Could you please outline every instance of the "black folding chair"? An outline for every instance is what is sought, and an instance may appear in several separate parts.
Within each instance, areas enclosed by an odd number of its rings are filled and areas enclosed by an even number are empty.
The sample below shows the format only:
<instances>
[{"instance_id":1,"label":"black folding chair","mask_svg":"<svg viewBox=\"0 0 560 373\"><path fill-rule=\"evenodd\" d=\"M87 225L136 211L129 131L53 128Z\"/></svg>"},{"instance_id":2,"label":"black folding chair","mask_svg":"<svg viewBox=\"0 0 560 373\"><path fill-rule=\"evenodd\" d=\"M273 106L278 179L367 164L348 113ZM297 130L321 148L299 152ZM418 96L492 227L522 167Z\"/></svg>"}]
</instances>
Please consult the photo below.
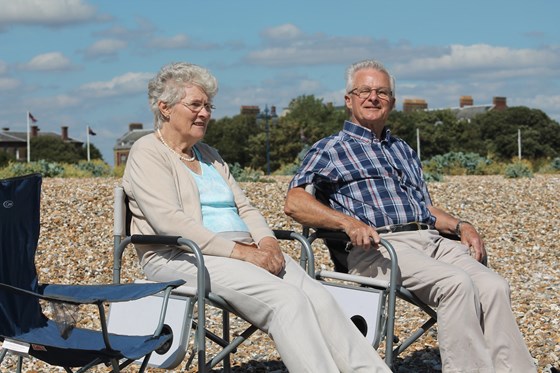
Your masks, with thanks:
<instances>
[{"instance_id":1,"label":"black folding chair","mask_svg":"<svg viewBox=\"0 0 560 373\"><path fill-rule=\"evenodd\" d=\"M39 238L40 224L40 199L42 179L40 173L0 181L0 338L3 342L0 354L0 365L8 352L18 355L17 371L21 373L23 357L30 356L54 366L64 367L67 372L72 372L71 368L79 368L76 372L82 372L100 364L111 366L113 372L118 372L136 360L142 360L140 371L144 371L152 353L166 344L172 336L163 332L163 323L171 290L183 284L182 280L158 284L89 285L39 284L34 260ZM104 307L107 303L128 301L162 293L157 312L150 315L156 322L150 331L141 335L117 334L108 332ZM72 319L64 317L72 306L84 304L97 306L100 330L77 327ZM42 310L40 300L48 303L55 311L52 318L48 318Z\"/></svg>"}]
</instances>

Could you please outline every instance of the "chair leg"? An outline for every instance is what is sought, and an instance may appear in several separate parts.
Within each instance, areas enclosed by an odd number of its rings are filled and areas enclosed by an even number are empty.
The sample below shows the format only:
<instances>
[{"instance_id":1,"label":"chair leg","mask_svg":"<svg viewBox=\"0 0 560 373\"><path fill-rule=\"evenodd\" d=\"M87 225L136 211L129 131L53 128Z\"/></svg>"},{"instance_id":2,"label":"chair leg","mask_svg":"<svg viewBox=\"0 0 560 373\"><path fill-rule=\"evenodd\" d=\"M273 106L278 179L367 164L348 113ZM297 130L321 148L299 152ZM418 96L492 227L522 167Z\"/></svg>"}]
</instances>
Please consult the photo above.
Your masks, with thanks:
<instances>
[{"instance_id":1,"label":"chair leg","mask_svg":"<svg viewBox=\"0 0 560 373\"><path fill-rule=\"evenodd\" d=\"M20 354L18 357L16 372L20 373L22 372L23 358Z\"/></svg>"},{"instance_id":2,"label":"chair leg","mask_svg":"<svg viewBox=\"0 0 560 373\"><path fill-rule=\"evenodd\" d=\"M17 373L21 373L22 371L22 365L23 357L19 355L18 354L18 359L17 363L16 370ZM7 354L8 350L6 349L0 349L0 364L2 363L4 359Z\"/></svg>"},{"instance_id":3,"label":"chair leg","mask_svg":"<svg viewBox=\"0 0 560 373\"><path fill-rule=\"evenodd\" d=\"M230 323L229 312L224 310L222 313L223 338L226 342L230 343ZM227 354L223 361L223 369L224 373L231 373L231 363L230 354Z\"/></svg>"},{"instance_id":4,"label":"chair leg","mask_svg":"<svg viewBox=\"0 0 560 373\"><path fill-rule=\"evenodd\" d=\"M151 353L147 355L146 355L143 361L139 370L139 373L143 373L147 367L149 359L151 355Z\"/></svg>"}]
</instances>

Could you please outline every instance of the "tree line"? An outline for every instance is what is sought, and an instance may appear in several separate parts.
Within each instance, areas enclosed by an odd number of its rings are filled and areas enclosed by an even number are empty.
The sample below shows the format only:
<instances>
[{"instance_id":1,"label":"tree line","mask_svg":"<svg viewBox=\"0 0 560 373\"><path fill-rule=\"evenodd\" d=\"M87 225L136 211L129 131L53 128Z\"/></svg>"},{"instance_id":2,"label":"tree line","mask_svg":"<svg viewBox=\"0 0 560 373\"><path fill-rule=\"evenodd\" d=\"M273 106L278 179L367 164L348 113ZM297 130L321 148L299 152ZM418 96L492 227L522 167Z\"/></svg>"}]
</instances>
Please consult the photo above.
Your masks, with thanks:
<instances>
[{"instance_id":1,"label":"tree line","mask_svg":"<svg viewBox=\"0 0 560 373\"><path fill-rule=\"evenodd\" d=\"M522 134L522 157L527 160L545 162L560 157L560 125L540 110L519 106L508 108L502 111L490 111L477 115L469 121L461 120L450 110L415 111L411 112L394 111L390 114L388 125L393 135L398 136L416 149L417 134L420 134L421 159L429 159L435 156L453 152L474 153L498 162L507 162L518 156L518 130ZM339 131L348 116L345 107L336 107L310 95L303 95L292 100L287 109L287 113L276 120L269 119L270 163L271 171L288 174L294 172L305 150L319 139ZM227 162L245 168L266 170L266 127L263 119L259 119L257 115L240 114L211 121L204 142L217 148Z\"/></svg>"},{"instance_id":2,"label":"tree line","mask_svg":"<svg viewBox=\"0 0 560 373\"><path fill-rule=\"evenodd\" d=\"M459 120L451 110L414 111L410 112L394 111L389 115L388 126L394 135L400 137L415 149L419 132L422 161L449 153L473 153L497 162L509 162L518 155L517 131L521 131L523 160L545 163L560 157L560 125L540 110L519 106L499 111L490 111L476 116L469 121ZM348 115L345 108L327 104L312 95L302 95L292 100L281 117L269 120L270 168L273 173L293 174L307 149L318 140L339 131ZM204 141L218 149L225 160L238 168L266 171L266 122L254 114L240 114L232 117L226 117L211 121ZM86 158L86 149L53 137L41 136L31 139L31 160L77 164ZM0 150L0 166L4 166L15 159ZM101 152L90 143L91 160L102 160Z\"/></svg>"}]
</instances>

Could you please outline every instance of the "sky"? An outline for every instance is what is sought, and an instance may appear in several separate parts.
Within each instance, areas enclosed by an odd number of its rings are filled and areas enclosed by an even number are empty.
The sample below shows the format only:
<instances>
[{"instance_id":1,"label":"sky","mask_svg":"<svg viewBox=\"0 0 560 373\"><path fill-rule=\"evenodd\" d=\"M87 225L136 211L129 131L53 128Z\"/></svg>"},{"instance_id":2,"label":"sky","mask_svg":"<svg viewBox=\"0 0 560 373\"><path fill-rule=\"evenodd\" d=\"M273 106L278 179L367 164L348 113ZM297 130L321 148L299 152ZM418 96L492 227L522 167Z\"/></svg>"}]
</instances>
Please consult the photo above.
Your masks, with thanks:
<instances>
[{"instance_id":1,"label":"sky","mask_svg":"<svg viewBox=\"0 0 560 373\"><path fill-rule=\"evenodd\" d=\"M313 95L327 103L343 105L346 67L355 61L372 58L381 61L396 79L396 109L401 110L404 99L425 99L431 109L457 107L461 96L472 96L475 105L489 104L495 96L506 97L508 106L525 106L541 110L560 123L560 1L480 0L463 1L441 0L366 1L352 0L337 1L299 0L270 1L244 0L233 1L147 0L0 0L0 128L26 132L28 111L36 118L40 131L61 133L61 126L68 126L70 138L86 142L87 125L97 134L89 139L101 152L105 161L113 166L113 147L134 121L152 129L153 117L147 104L147 82L165 64L182 60L207 67L219 80L219 92L214 101L213 119L237 115L242 105L275 106L279 115L292 99L305 95Z\"/></svg>"}]
</instances>

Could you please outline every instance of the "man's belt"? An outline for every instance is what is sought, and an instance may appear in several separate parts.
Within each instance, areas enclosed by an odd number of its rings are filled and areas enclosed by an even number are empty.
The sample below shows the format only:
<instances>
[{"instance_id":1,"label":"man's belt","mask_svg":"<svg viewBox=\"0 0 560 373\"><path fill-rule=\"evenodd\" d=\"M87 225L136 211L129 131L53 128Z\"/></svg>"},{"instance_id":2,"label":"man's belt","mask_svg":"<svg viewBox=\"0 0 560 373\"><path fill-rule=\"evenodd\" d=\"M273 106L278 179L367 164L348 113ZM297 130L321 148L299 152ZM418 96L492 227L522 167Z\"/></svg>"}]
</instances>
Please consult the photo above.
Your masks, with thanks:
<instances>
[{"instance_id":1,"label":"man's belt","mask_svg":"<svg viewBox=\"0 0 560 373\"><path fill-rule=\"evenodd\" d=\"M388 233L392 233L410 231L414 231L432 229L432 226L428 224L416 222L411 222L411 223L392 225L376 228L377 233L381 234Z\"/></svg>"}]
</instances>

